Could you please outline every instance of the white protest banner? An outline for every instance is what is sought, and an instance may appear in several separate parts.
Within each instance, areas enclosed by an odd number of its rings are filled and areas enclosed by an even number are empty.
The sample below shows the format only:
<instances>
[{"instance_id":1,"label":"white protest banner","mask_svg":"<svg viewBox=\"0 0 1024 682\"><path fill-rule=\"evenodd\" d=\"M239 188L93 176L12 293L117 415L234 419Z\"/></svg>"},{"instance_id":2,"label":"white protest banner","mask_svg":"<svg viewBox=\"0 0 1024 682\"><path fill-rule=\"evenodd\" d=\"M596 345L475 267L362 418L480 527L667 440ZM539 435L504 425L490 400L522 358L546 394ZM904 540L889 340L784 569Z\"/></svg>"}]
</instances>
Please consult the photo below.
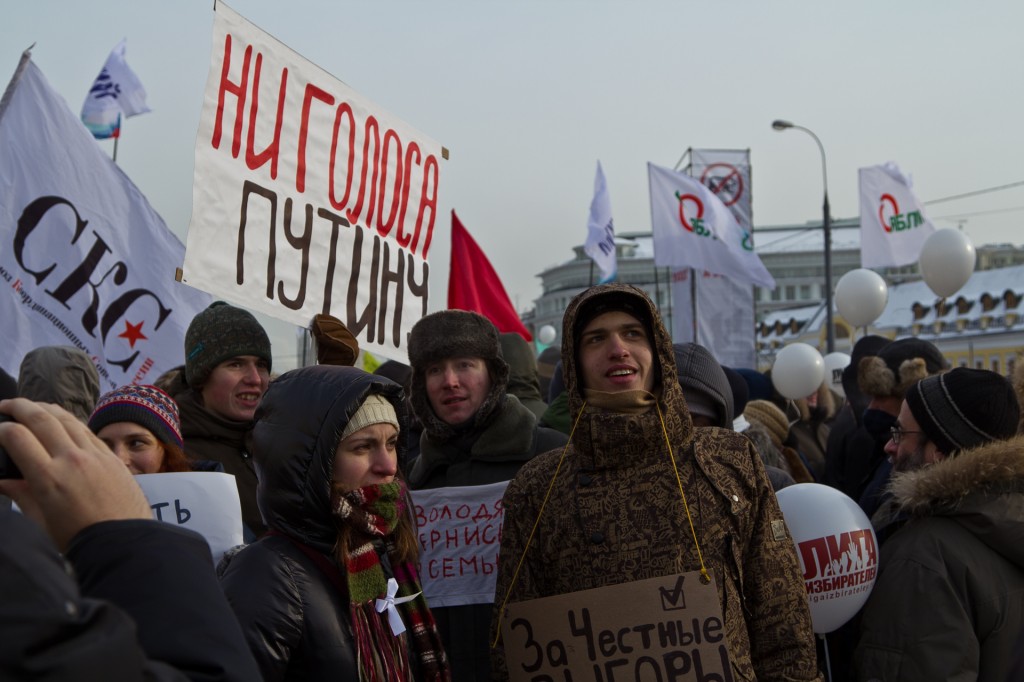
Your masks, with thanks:
<instances>
[{"instance_id":1,"label":"white protest banner","mask_svg":"<svg viewBox=\"0 0 1024 682\"><path fill-rule=\"evenodd\" d=\"M922 204L918 201L913 192L911 179L900 171L896 164L889 162L885 164L859 169L860 201L861 267L868 268L908 265L917 261L925 241L935 231L935 227L927 217Z\"/></svg>"},{"instance_id":2,"label":"white protest banner","mask_svg":"<svg viewBox=\"0 0 1024 682\"><path fill-rule=\"evenodd\" d=\"M185 250L142 194L102 150L81 122L48 84L26 52L0 104L0 277L6 293L0 296L0 318L5 322L5 347L0 364L16 377L22 357L33 348L49 345L73 346L88 354L97 365L103 392L130 383L151 383L157 376L183 362L183 334L194 315L209 305L210 296L174 282L174 270Z\"/></svg>"},{"instance_id":3,"label":"white protest banner","mask_svg":"<svg viewBox=\"0 0 1024 682\"><path fill-rule=\"evenodd\" d=\"M510 681L515 682L535 682L541 680L667 680L694 682L734 680L718 594L714 579L703 585L699 571L685 573L509 604L500 624Z\"/></svg>"},{"instance_id":4,"label":"white protest banner","mask_svg":"<svg viewBox=\"0 0 1024 682\"><path fill-rule=\"evenodd\" d=\"M674 271L673 276L673 326L681 330L689 329L688 336L672 334L675 341L692 340L709 349L721 364L734 367L756 367L754 298L752 287L747 283L695 269L697 275L695 284L696 300L689 306L677 304L685 300L691 301L690 292L682 293L689 281L680 282L680 275L690 271ZM728 150L694 149L691 153L691 173L723 202L753 244L750 150ZM693 339L692 315L695 306L697 317L697 338Z\"/></svg>"},{"instance_id":5,"label":"white protest banner","mask_svg":"<svg viewBox=\"0 0 1024 682\"><path fill-rule=\"evenodd\" d=\"M754 318L752 289L748 283L740 282L702 270L683 269L672 272L672 295L673 299L672 338L677 343L694 342L710 350L720 364L731 367L756 367L756 351L754 347ZM698 322L694 326L690 275L691 271L696 279L696 305Z\"/></svg>"},{"instance_id":6,"label":"white protest banner","mask_svg":"<svg viewBox=\"0 0 1024 682\"><path fill-rule=\"evenodd\" d=\"M178 473L143 474L135 476L153 510L154 518L164 522L182 526L203 536L210 546L215 566L226 550L243 543L243 529L240 503L234 476L218 472L186 472Z\"/></svg>"},{"instance_id":7,"label":"white protest banner","mask_svg":"<svg viewBox=\"0 0 1024 682\"><path fill-rule=\"evenodd\" d=\"M655 264L659 266L699 268L737 280L774 288L775 282L754 251L750 234L741 228L729 210L717 196L695 179L685 174L648 163Z\"/></svg>"},{"instance_id":8,"label":"white protest banner","mask_svg":"<svg viewBox=\"0 0 1024 682\"><path fill-rule=\"evenodd\" d=\"M432 608L472 604L493 603L503 510L501 502L508 481L480 486L452 487L412 491L420 548L421 580L425 597Z\"/></svg>"},{"instance_id":9,"label":"white protest banner","mask_svg":"<svg viewBox=\"0 0 1024 682\"><path fill-rule=\"evenodd\" d=\"M224 299L304 327L320 312L337 316L357 338L362 349L400 361L406 361L406 337L413 324L428 311L428 255L437 215L440 169L446 150L218 2L214 20L211 63L196 145L193 202L182 281Z\"/></svg>"}]
</instances>

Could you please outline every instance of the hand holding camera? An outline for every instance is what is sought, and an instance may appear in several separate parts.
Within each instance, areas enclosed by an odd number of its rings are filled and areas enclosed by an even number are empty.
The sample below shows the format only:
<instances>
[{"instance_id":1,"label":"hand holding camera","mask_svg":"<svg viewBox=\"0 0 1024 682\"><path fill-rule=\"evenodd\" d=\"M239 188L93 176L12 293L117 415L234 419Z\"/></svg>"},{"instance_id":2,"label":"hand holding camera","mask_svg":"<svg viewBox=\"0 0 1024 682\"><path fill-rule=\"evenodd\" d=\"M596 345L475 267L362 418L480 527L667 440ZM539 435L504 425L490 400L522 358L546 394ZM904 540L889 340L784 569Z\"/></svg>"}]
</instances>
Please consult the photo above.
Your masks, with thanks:
<instances>
[{"instance_id":1,"label":"hand holding camera","mask_svg":"<svg viewBox=\"0 0 1024 682\"><path fill-rule=\"evenodd\" d=\"M146 498L125 465L86 426L60 407L19 398L0 402L0 411L11 419L0 424L0 445L15 468L5 464L7 478L0 481L0 493L10 496L26 515L41 523L62 552L79 531L97 522L121 519L152 519L152 514ZM19 471L25 478L19 481L9 475Z\"/></svg>"}]
</instances>

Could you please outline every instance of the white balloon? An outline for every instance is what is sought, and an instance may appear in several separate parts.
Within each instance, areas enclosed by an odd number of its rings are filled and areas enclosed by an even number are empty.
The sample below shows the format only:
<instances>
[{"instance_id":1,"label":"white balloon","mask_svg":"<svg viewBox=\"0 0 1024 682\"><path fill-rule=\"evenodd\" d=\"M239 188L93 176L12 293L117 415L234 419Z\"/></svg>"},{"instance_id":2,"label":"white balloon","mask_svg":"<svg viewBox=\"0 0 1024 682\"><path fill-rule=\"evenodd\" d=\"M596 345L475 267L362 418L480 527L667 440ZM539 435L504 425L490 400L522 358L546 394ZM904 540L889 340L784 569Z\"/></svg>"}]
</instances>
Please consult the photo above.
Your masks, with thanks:
<instances>
[{"instance_id":1,"label":"white balloon","mask_svg":"<svg viewBox=\"0 0 1024 682\"><path fill-rule=\"evenodd\" d=\"M865 326L875 321L883 312L888 300L888 290L884 279L872 270L861 268L849 271L841 277L835 288L835 302L837 310L844 319L855 327Z\"/></svg>"},{"instance_id":2,"label":"white balloon","mask_svg":"<svg viewBox=\"0 0 1024 682\"><path fill-rule=\"evenodd\" d=\"M781 395L790 399L804 398L817 391L824 379L824 363L821 354L812 346L802 343L792 343L781 349L776 356L771 375L773 384Z\"/></svg>"},{"instance_id":3,"label":"white balloon","mask_svg":"<svg viewBox=\"0 0 1024 682\"><path fill-rule=\"evenodd\" d=\"M970 278L975 268L976 256L975 248L967 236L957 229L945 228L934 232L924 243L919 258L919 269L926 284L937 296L946 297L956 293Z\"/></svg>"},{"instance_id":4,"label":"white balloon","mask_svg":"<svg viewBox=\"0 0 1024 682\"><path fill-rule=\"evenodd\" d=\"M811 611L813 632L822 634L834 631L853 617L866 602L874 585L878 567L878 548L877 539L868 517L854 501L842 492L829 486L811 483L803 483L785 487L777 493L778 502L796 547Z\"/></svg>"},{"instance_id":5,"label":"white balloon","mask_svg":"<svg viewBox=\"0 0 1024 682\"><path fill-rule=\"evenodd\" d=\"M845 353L837 351L824 356L823 360L824 364L825 380L831 389L837 393L845 397L845 391L842 382L842 378L843 370L851 363L851 356Z\"/></svg>"},{"instance_id":6,"label":"white balloon","mask_svg":"<svg viewBox=\"0 0 1024 682\"><path fill-rule=\"evenodd\" d=\"M549 345L556 339L556 329L551 325L543 325L538 332L538 339L542 344Z\"/></svg>"}]
</instances>

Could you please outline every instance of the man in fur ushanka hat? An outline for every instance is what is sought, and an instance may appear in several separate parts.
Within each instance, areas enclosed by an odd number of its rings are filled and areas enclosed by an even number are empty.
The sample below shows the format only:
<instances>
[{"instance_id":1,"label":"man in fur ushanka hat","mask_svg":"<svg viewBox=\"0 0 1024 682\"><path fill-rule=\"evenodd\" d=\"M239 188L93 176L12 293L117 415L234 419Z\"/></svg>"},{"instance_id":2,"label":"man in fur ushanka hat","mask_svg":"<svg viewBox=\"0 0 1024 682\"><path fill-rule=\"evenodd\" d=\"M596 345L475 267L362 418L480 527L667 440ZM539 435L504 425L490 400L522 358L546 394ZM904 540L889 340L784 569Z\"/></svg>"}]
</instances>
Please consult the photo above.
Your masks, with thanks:
<instances>
[{"instance_id":1,"label":"man in fur ushanka hat","mask_svg":"<svg viewBox=\"0 0 1024 682\"><path fill-rule=\"evenodd\" d=\"M510 480L522 465L539 453L564 446L567 436L557 431L539 426L536 416L508 391L509 367L502 355L498 331L488 319L474 312L447 309L423 317L411 330L408 347L412 372L410 394L411 407L423 426L419 455L409 466L408 484L414 489L485 485ZM487 679L490 673L490 643L487 636L492 606L488 603L432 609L451 665L452 678L455 682ZM484 560L493 561L493 552Z\"/></svg>"},{"instance_id":2,"label":"man in fur ushanka hat","mask_svg":"<svg viewBox=\"0 0 1024 682\"><path fill-rule=\"evenodd\" d=\"M860 640L855 657L858 679L927 681L960 679L999 680L1021 679L1010 672L1024 627L1024 504L1024 437L1017 434L1020 409L1010 381L988 370L958 368L922 379L908 389L886 450L893 461L894 473L890 484L900 525L884 543L877 579L863 613Z\"/></svg>"},{"instance_id":3,"label":"man in fur ushanka hat","mask_svg":"<svg viewBox=\"0 0 1024 682\"><path fill-rule=\"evenodd\" d=\"M863 453L868 461L862 470L867 472L862 481L849 483L862 491L857 501L870 518L883 503L891 468L885 449L907 390L920 380L948 369L948 363L934 344L917 338L904 338L883 345L874 353L860 358L857 367L857 383L860 390L869 401L862 415L862 424L874 440L874 450Z\"/></svg>"}]
</instances>

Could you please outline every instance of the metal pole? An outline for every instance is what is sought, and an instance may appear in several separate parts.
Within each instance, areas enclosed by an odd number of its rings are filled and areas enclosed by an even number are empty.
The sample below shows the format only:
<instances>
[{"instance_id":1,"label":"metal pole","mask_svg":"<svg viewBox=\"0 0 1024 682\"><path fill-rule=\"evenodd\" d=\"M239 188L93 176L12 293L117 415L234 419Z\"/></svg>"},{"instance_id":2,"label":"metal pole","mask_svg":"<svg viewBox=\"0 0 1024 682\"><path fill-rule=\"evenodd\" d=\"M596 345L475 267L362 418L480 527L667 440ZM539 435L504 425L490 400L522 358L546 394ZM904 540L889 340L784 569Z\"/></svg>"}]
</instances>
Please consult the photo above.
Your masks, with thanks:
<instances>
[{"instance_id":1,"label":"metal pole","mask_svg":"<svg viewBox=\"0 0 1024 682\"><path fill-rule=\"evenodd\" d=\"M116 165L117 159L118 143L121 132L122 123L120 114L118 114L118 128L117 135L115 135L113 149L112 160Z\"/></svg>"},{"instance_id":2,"label":"metal pole","mask_svg":"<svg viewBox=\"0 0 1024 682\"><path fill-rule=\"evenodd\" d=\"M833 315L832 266L831 252L832 250L831 223L829 201L826 187L824 196L823 213L824 249L825 281L826 295L827 353L835 352L835 329ZM824 152L823 154L823 170L824 168Z\"/></svg>"},{"instance_id":3,"label":"metal pole","mask_svg":"<svg viewBox=\"0 0 1024 682\"><path fill-rule=\"evenodd\" d=\"M828 354L835 351L835 334L833 313L832 269L831 252L831 220L828 193L826 155L820 139L809 129L784 120L777 120L772 123L773 129L781 131L791 128L801 130L807 133L815 140L821 155L823 179L823 225L824 247L824 263L825 271L824 275L826 318L826 345Z\"/></svg>"}]
</instances>

